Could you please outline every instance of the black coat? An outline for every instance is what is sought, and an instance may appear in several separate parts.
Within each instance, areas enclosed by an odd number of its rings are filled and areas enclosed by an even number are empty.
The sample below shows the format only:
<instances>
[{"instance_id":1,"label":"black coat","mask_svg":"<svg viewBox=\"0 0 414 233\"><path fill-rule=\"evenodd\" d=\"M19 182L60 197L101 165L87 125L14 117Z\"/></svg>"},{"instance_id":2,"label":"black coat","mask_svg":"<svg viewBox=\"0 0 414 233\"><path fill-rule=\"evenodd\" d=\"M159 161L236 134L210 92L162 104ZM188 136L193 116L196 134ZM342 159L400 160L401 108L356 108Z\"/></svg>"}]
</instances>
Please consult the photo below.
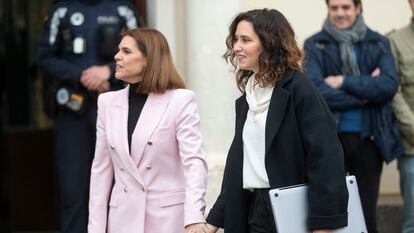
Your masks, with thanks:
<instances>
[{"instance_id":1,"label":"black coat","mask_svg":"<svg viewBox=\"0 0 414 233\"><path fill-rule=\"evenodd\" d=\"M308 224L310 229L339 228L347 225L347 211L348 195L345 180L343 150L337 136L335 120L326 104L310 80L298 71L287 71L273 91L268 111L265 133L265 165L271 188L287 186L304 183L309 183L309 206L310 210ZM243 148L242 133L248 110L245 94L236 101L236 122L235 135L227 158L221 192L207 218L208 223L223 228L228 233L248 233L248 216L251 197L251 192L243 189Z\"/></svg>"}]
</instances>

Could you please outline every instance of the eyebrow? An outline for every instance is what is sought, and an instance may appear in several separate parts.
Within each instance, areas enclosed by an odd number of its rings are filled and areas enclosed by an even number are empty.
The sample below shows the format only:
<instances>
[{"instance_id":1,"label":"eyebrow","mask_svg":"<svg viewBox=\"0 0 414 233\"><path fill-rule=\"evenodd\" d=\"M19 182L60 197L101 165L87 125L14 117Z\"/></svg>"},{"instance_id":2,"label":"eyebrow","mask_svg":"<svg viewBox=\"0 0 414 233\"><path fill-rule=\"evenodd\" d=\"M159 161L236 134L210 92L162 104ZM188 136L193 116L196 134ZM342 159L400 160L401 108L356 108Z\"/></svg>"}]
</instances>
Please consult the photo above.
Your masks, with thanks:
<instances>
[{"instance_id":1,"label":"eyebrow","mask_svg":"<svg viewBox=\"0 0 414 233\"><path fill-rule=\"evenodd\" d=\"M122 47L119 47L120 50L124 50L131 51L132 49L126 46Z\"/></svg>"},{"instance_id":2,"label":"eyebrow","mask_svg":"<svg viewBox=\"0 0 414 233\"><path fill-rule=\"evenodd\" d=\"M347 5L331 5L330 7L331 9L344 8L349 8L352 6L349 4L345 4Z\"/></svg>"},{"instance_id":3,"label":"eyebrow","mask_svg":"<svg viewBox=\"0 0 414 233\"><path fill-rule=\"evenodd\" d=\"M251 38L251 36L245 35L239 35L239 36L235 34L234 37L237 38Z\"/></svg>"}]
</instances>

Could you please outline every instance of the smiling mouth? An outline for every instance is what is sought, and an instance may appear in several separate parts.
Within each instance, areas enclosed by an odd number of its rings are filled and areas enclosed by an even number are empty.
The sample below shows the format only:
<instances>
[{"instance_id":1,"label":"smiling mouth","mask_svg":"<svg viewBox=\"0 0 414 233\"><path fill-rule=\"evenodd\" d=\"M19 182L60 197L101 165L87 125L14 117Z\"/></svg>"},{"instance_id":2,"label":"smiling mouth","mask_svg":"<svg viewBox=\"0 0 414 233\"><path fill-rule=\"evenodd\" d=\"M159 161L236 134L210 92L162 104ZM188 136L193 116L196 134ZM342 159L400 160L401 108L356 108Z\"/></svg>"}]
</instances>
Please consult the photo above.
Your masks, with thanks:
<instances>
[{"instance_id":1,"label":"smiling mouth","mask_svg":"<svg viewBox=\"0 0 414 233\"><path fill-rule=\"evenodd\" d=\"M242 55L238 55L236 56L238 60L239 61L240 61L246 58L246 56Z\"/></svg>"},{"instance_id":2,"label":"smiling mouth","mask_svg":"<svg viewBox=\"0 0 414 233\"><path fill-rule=\"evenodd\" d=\"M342 17L338 17L337 19L336 17L336 21L342 21L340 22L345 21L346 21L346 18Z\"/></svg>"}]
</instances>

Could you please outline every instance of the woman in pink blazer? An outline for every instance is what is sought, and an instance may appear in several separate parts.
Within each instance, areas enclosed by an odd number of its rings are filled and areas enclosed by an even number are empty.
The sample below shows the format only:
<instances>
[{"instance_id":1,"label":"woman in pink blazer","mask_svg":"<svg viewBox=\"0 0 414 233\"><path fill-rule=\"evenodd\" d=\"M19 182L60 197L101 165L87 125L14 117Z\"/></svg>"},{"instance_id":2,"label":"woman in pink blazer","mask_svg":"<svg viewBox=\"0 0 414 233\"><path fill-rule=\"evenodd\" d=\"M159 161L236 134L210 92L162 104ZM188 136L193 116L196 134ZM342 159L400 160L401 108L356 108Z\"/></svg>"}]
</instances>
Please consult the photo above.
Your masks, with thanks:
<instances>
[{"instance_id":1,"label":"woman in pink blazer","mask_svg":"<svg viewBox=\"0 0 414 233\"><path fill-rule=\"evenodd\" d=\"M175 69L166 39L159 31L151 29L133 29L123 33L118 52L115 56L116 64L115 77L129 84L123 90L101 94L98 101L97 137L96 148L91 173L88 233L196 233L207 231L204 218L207 166L202 150L202 144L196 98L193 92L185 89L185 84Z\"/></svg>"}]
</instances>

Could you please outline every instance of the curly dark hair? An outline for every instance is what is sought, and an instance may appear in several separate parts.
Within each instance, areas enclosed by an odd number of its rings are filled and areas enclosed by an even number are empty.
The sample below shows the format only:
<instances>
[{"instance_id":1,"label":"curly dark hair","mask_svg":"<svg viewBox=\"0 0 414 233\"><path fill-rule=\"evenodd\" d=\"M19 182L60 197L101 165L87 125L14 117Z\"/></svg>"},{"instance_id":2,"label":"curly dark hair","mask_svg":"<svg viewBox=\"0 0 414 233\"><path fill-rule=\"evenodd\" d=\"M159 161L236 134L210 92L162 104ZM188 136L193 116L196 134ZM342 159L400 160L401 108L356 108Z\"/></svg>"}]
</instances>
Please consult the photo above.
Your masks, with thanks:
<instances>
[{"instance_id":1,"label":"curly dark hair","mask_svg":"<svg viewBox=\"0 0 414 233\"><path fill-rule=\"evenodd\" d=\"M282 75L288 69L290 69L302 71L303 52L299 47L295 39L295 34L287 19L278 11L274 9L265 9L253 10L241 13L234 18L229 28L229 34L226 39L227 50L223 56L226 61L231 63L235 70L237 85L240 91L244 93L247 80L254 72L250 70L237 69L238 65L235 57L236 55L233 49L235 42L235 34L238 24L242 21L247 21L251 23L255 32L258 36L262 47L262 51L258 58L259 64L259 71L255 74L257 82L260 86L276 86Z\"/></svg>"}]
</instances>

